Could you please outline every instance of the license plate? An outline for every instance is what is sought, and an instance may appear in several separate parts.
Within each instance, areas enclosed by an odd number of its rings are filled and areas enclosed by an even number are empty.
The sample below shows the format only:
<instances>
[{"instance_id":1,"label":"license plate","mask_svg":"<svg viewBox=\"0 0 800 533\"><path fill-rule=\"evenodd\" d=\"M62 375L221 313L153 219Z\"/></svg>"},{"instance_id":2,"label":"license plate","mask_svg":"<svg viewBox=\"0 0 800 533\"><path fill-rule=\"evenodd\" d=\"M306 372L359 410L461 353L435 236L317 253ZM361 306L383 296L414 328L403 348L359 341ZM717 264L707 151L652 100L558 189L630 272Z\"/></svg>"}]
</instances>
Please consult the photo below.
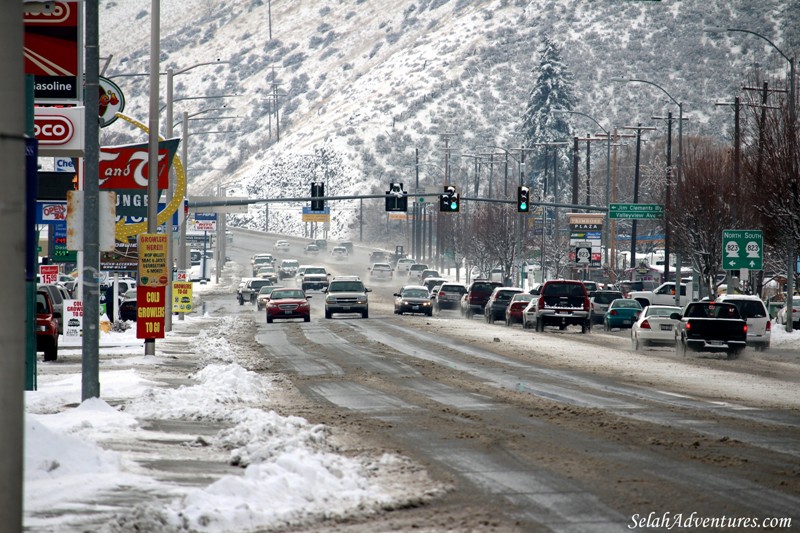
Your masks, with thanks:
<instances>
[{"instance_id":1,"label":"license plate","mask_svg":"<svg viewBox=\"0 0 800 533\"><path fill-rule=\"evenodd\" d=\"M288 310L286 310L285 309L284 314L292 314L292 311Z\"/></svg>"},{"instance_id":2,"label":"license plate","mask_svg":"<svg viewBox=\"0 0 800 533\"><path fill-rule=\"evenodd\" d=\"M350 306L343 306L342 309L345 310L349 310L350 308Z\"/></svg>"},{"instance_id":3,"label":"license plate","mask_svg":"<svg viewBox=\"0 0 800 533\"><path fill-rule=\"evenodd\" d=\"M419 310L419 306L417 305L415 305L411 307L413 308L411 309L415 310Z\"/></svg>"},{"instance_id":4,"label":"license plate","mask_svg":"<svg viewBox=\"0 0 800 533\"><path fill-rule=\"evenodd\" d=\"M663 331L671 331L672 329L672 325L670 324L662 324L659 328Z\"/></svg>"},{"instance_id":5,"label":"license plate","mask_svg":"<svg viewBox=\"0 0 800 533\"><path fill-rule=\"evenodd\" d=\"M626 325L631 324L631 321L629 320L623 320L623 322L622 323Z\"/></svg>"},{"instance_id":6,"label":"license plate","mask_svg":"<svg viewBox=\"0 0 800 533\"><path fill-rule=\"evenodd\" d=\"M724 343L723 341L715 340L711 340L706 342L710 345L723 345Z\"/></svg>"}]
</instances>

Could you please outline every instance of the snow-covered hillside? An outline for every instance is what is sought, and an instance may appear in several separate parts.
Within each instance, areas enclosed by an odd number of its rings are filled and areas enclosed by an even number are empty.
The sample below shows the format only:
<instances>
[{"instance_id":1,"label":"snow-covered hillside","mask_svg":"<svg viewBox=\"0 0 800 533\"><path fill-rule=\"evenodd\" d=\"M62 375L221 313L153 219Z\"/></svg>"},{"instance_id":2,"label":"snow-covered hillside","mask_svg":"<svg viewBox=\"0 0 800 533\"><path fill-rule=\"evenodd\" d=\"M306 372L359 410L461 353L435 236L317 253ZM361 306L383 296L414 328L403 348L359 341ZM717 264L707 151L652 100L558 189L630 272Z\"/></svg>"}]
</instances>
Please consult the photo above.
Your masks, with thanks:
<instances>
[{"instance_id":1,"label":"snow-covered hillside","mask_svg":"<svg viewBox=\"0 0 800 533\"><path fill-rule=\"evenodd\" d=\"M161 73L219 60L219 65L203 65L174 77L175 122L183 111L196 115L188 127L190 194L213 194L220 184L261 199L307 195L310 181L324 179L328 196L381 192L390 181L414 182L415 149L420 151L422 185L441 186L447 133L451 174L470 170L475 158L465 157L489 146L519 147L518 131L538 62L537 51L546 35L558 43L575 79L576 109L609 126L620 126L677 110L666 96L652 87L609 82L612 76L638 77L656 82L684 105L686 134L726 136L732 121L730 109L713 106L718 99L730 99L746 80L754 61L777 79L785 79L785 61L765 43L743 34L708 34L703 27L736 25L770 36L787 49L800 41L797 9L780 0L622 2L569 0L399 0L394 2L359 0L321 2L310 0L161 0ZM101 56L109 58L105 77L149 71L150 1L101 1ZM127 96L126 113L146 122L148 107L148 79L143 76L114 77ZM271 204L269 229L302 235L299 205ZM344 237L358 212L356 201L333 204L331 237ZM102 132L102 144L119 144L142 136L120 121ZM265 208L256 206L234 222L264 228ZM576 131L593 132L597 126L576 121ZM382 210L382 200L364 201L365 209ZM166 100L166 77L162 75L162 106Z\"/></svg>"}]
</instances>

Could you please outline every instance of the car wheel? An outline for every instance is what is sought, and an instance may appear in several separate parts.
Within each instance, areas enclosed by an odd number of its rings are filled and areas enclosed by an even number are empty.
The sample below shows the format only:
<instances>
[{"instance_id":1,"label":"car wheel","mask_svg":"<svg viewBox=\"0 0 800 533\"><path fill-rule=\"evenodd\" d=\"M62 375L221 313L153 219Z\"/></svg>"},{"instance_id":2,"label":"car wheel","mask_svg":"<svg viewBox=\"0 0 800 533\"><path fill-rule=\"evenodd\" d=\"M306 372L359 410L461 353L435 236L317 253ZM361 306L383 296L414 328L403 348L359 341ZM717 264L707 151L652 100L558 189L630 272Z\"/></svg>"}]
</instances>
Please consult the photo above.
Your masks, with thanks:
<instances>
[{"instance_id":1,"label":"car wheel","mask_svg":"<svg viewBox=\"0 0 800 533\"><path fill-rule=\"evenodd\" d=\"M366 310L362 312L362 317L363 319L367 319L369 317L368 310Z\"/></svg>"},{"instance_id":2,"label":"car wheel","mask_svg":"<svg viewBox=\"0 0 800 533\"><path fill-rule=\"evenodd\" d=\"M431 311L433 310L430 310L426 313L428 317L432 317L433 312Z\"/></svg>"},{"instance_id":3,"label":"car wheel","mask_svg":"<svg viewBox=\"0 0 800 533\"><path fill-rule=\"evenodd\" d=\"M508 327L511 327L512 323L509 317L506 317L505 321L505 325Z\"/></svg>"},{"instance_id":4,"label":"car wheel","mask_svg":"<svg viewBox=\"0 0 800 533\"><path fill-rule=\"evenodd\" d=\"M538 332L543 332L544 330L544 324L541 318L537 318L536 321L535 326L535 330Z\"/></svg>"},{"instance_id":5,"label":"car wheel","mask_svg":"<svg viewBox=\"0 0 800 533\"><path fill-rule=\"evenodd\" d=\"M492 324L494 323L494 320L493 313L489 312L485 312L485 319L487 323Z\"/></svg>"},{"instance_id":6,"label":"car wheel","mask_svg":"<svg viewBox=\"0 0 800 533\"><path fill-rule=\"evenodd\" d=\"M582 324L581 327L581 332L582 334L589 333L591 330L591 322L592 321L588 320Z\"/></svg>"},{"instance_id":7,"label":"car wheel","mask_svg":"<svg viewBox=\"0 0 800 533\"><path fill-rule=\"evenodd\" d=\"M273 318L272 318L269 316L267 316L266 319L267 324L269 324L273 323Z\"/></svg>"},{"instance_id":8,"label":"car wheel","mask_svg":"<svg viewBox=\"0 0 800 533\"><path fill-rule=\"evenodd\" d=\"M727 359L729 360L733 360L737 358L738 358L743 349L741 348L735 348L733 349L729 349L727 353Z\"/></svg>"},{"instance_id":9,"label":"car wheel","mask_svg":"<svg viewBox=\"0 0 800 533\"><path fill-rule=\"evenodd\" d=\"M332 314L327 308L325 311L325 317L326 319L330 319L332 318Z\"/></svg>"},{"instance_id":10,"label":"car wheel","mask_svg":"<svg viewBox=\"0 0 800 533\"><path fill-rule=\"evenodd\" d=\"M609 322L608 324L608 321L604 321L604 331L608 332L612 330L611 329Z\"/></svg>"},{"instance_id":11,"label":"car wheel","mask_svg":"<svg viewBox=\"0 0 800 533\"><path fill-rule=\"evenodd\" d=\"M641 345L637 335L632 335L632 344L633 348L636 352L641 350Z\"/></svg>"},{"instance_id":12,"label":"car wheel","mask_svg":"<svg viewBox=\"0 0 800 533\"><path fill-rule=\"evenodd\" d=\"M471 320L473 317L473 313L471 310L467 310L465 313L465 318L469 320Z\"/></svg>"},{"instance_id":13,"label":"car wheel","mask_svg":"<svg viewBox=\"0 0 800 533\"><path fill-rule=\"evenodd\" d=\"M240 306L243 305L244 301L243 297L240 296L238 299L239 299L239 304Z\"/></svg>"},{"instance_id":14,"label":"car wheel","mask_svg":"<svg viewBox=\"0 0 800 533\"><path fill-rule=\"evenodd\" d=\"M310 322L310 316L305 316L304 318L304 322Z\"/></svg>"},{"instance_id":15,"label":"car wheel","mask_svg":"<svg viewBox=\"0 0 800 533\"><path fill-rule=\"evenodd\" d=\"M44 361L57 361L57 354L58 344L57 340L53 339L48 342L44 349Z\"/></svg>"}]
</instances>

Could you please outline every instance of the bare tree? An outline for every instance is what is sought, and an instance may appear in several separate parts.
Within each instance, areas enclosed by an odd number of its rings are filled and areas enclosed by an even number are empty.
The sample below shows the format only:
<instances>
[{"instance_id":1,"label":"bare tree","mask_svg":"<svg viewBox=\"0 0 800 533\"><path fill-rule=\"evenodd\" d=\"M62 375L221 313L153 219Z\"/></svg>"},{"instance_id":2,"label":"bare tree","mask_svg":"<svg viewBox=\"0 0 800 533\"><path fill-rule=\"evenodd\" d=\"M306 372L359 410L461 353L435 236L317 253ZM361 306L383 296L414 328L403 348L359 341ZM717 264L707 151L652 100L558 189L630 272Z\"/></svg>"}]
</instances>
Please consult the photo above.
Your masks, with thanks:
<instances>
[{"instance_id":1,"label":"bare tree","mask_svg":"<svg viewBox=\"0 0 800 533\"><path fill-rule=\"evenodd\" d=\"M727 150L704 138L689 138L685 140L683 159L683 182L677 185L678 207L669 206L674 238L677 248L690 258L694 269L699 272L708 294L713 298L716 274L722 269L722 230L735 228L737 219L733 200L735 195L732 164Z\"/></svg>"}]
</instances>

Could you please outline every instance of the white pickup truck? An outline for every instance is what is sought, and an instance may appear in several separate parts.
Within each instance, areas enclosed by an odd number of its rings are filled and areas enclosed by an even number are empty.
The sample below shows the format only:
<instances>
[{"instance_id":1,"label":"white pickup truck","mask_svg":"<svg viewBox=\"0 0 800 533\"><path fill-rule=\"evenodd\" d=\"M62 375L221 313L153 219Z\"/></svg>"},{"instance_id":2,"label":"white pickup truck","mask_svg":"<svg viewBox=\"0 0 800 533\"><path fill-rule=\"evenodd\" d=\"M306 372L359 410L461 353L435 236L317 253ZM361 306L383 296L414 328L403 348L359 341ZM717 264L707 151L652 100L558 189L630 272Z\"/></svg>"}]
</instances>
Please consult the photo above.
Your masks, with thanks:
<instances>
[{"instance_id":1,"label":"white pickup truck","mask_svg":"<svg viewBox=\"0 0 800 533\"><path fill-rule=\"evenodd\" d=\"M655 288L653 291L631 291L625 297L636 300L641 304L643 308L649 305L676 305L675 300L675 282L667 282ZM679 306L683 307L692 300L692 283L680 283L680 293Z\"/></svg>"}]
</instances>

